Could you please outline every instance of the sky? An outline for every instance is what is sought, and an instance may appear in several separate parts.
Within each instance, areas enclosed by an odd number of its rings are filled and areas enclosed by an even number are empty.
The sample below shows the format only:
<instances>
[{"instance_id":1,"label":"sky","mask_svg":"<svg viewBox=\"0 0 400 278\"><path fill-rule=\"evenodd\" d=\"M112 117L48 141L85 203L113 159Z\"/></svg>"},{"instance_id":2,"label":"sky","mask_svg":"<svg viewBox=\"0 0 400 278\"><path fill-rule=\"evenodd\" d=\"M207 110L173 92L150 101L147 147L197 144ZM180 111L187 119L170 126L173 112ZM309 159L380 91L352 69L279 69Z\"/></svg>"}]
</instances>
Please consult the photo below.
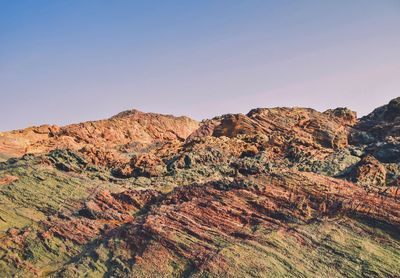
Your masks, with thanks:
<instances>
[{"instance_id":1,"label":"sky","mask_svg":"<svg viewBox=\"0 0 400 278\"><path fill-rule=\"evenodd\" d=\"M52 124L59 125L106 118L128 109L177 115L186 115L199 120L227 113L245 113L256 107L294 106L311 107L321 111L331 108L347 106L362 116L400 94L400 0L338 0L332 1L240 0L204 0L198 1L168 0L134 1L84 0L0 0L0 131L18 129L33 125Z\"/></svg>"}]
</instances>

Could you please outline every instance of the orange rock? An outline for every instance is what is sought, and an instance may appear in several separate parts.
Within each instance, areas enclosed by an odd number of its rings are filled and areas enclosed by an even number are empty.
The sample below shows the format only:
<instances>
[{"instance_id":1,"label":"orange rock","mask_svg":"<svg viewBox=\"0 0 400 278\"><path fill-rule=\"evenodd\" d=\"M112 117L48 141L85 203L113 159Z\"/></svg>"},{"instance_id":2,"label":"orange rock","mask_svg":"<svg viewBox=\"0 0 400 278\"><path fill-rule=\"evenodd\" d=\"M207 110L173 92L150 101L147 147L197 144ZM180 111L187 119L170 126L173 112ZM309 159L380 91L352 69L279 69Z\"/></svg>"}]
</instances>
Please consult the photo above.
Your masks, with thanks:
<instances>
[{"instance_id":1,"label":"orange rock","mask_svg":"<svg viewBox=\"0 0 400 278\"><path fill-rule=\"evenodd\" d=\"M19 178L15 176L10 176L8 175L3 178L0 178L0 185L7 185L12 183L13 182L18 180Z\"/></svg>"},{"instance_id":2,"label":"orange rock","mask_svg":"<svg viewBox=\"0 0 400 278\"><path fill-rule=\"evenodd\" d=\"M133 142L149 144L159 141L178 140L184 140L199 127L198 122L187 117L177 117L152 113L145 113L135 110L120 113L110 119L70 125L62 127L52 126L47 126L33 127L21 130L0 133L0 155L4 157L18 157L28 153L44 153L56 149L68 148L74 150L79 150L89 145L98 149L104 149L108 151L116 150L122 146Z\"/></svg>"},{"instance_id":3,"label":"orange rock","mask_svg":"<svg viewBox=\"0 0 400 278\"><path fill-rule=\"evenodd\" d=\"M357 166L356 180L359 184L369 186L375 186L382 187L386 185L386 178L387 172L385 166L372 156L368 155L368 156L364 157Z\"/></svg>"}]
</instances>

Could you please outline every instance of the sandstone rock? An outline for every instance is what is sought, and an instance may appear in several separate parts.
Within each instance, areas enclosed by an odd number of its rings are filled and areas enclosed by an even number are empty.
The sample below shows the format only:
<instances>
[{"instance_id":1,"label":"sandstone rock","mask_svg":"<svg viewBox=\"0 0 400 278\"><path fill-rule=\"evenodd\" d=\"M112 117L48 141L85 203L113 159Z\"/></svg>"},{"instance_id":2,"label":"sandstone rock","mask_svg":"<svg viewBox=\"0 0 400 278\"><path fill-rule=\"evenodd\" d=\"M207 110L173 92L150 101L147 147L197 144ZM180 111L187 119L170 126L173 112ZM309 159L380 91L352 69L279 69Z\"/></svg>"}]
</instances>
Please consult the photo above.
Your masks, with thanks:
<instances>
[{"instance_id":1,"label":"sandstone rock","mask_svg":"<svg viewBox=\"0 0 400 278\"><path fill-rule=\"evenodd\" d=\"M232 137L242 134L254 135L259 134L271 135L274 137L281 136L287 140L292 137L299 138L306 140L313 141L325 147L336 148L347 147L347 131L346 126L349 122L345 122L338 116L333 117L328 113L324 114L311 109L295 108L282 108L264 109L260 108L251 110L247 115L238 114L234 115L230 114L222 117L221 124L215 127L213 135L217 137L223 136Z\"/></svg>"},{"instance_id":2,"label":"sandstone rock","mask_svg":"<svg viewBox=\"0 0 400 278\"><path fill-rule=\"evenodd\" d=\"M24 130L0 133L0 157L18 157L28 153L44 153L56 149L61 149L68 148L74 150L78 150L90 145L98 149L114 150L121 146L133 142L140 142L146 144L150 144L158 141L179 140L183 141L200 126L198 122L187 117L177 117L152 113L145 113L133 110L121 113L107 120L95 121L70 125L62 127L52 126L45 126L29 128Z\"/></svg>"}]
</instances>

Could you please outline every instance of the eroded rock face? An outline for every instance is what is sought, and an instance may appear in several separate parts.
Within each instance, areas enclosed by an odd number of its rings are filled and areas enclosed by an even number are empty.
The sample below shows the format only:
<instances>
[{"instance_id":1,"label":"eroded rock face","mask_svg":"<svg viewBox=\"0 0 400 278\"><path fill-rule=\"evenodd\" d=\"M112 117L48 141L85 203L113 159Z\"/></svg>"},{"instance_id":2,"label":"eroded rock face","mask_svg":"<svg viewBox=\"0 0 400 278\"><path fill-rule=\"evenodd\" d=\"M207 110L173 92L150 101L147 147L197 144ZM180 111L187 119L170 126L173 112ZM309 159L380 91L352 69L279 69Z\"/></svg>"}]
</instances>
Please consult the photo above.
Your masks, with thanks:
<instances>
[{"instance_id":1,"label":"eroded rock face","mask_svg":"<svg viewBox=\"0 0 400 278\"><path fill-rule=\"evenodd\" d=\"M239 114L222 116L221 124L216 126L212 135L218 137L222 136L233 137L242 134L262 134L271 135L276 138L280 137L284 140L295 138L313 143L319 144L324 147L333 148L342 148L347 146L347 134L346 126L352 121L351 119L341 120L347 116L340 117L335 115L335 112L324 114L311 109L295 108L276 108L272 109L255 109L251 111L246 115Z\"/></svg>"},{"instance_id":2,"label":"eroded rock face","mask_svg":"<svg viewBox=\"0 0 400 278\"><path fill-rule=\"evenodd\" d=\"M186 118L131 111L124 112L110 119L62 127L46 126L0 134L0 150L2 160L14 156L0 165L0 268L5 277L24 276L55 277L193 277L395 277L400 276L398 267L400 242L400 137L397 132L398 99L360 119L350 109L340 108L320 112L305 108L260 108L251 110L248 114L229 114L198 122Z\"/></svg>"},{"instance_id":3,"label":"eroded rock face","mask_svg":"<svg viewBox=\"0 0 400 278\"><path fill-rule=\"evenodd\" d=\"M178 188L167 195L147 198L148 208L144 214L127 222L121 222L112 227L106 227L101 238L109 242L119 239L119 245L133 252L135 258L134 263L127 258L121 258L121 264L129 271L130 275L142 275L146 277L154 275L170 275L169 265L181 258L192 265L192 274L217 273L223 276L232 274L233 269L229 262L231 258L229 253L223 252L227 245L237 246L236 252L243 252L244 242L252 242L253 248L264 245L267 240L266 235L276 232L282 233L282 238L293 236L302 238L302 248L309 248L307 236L298 228L323 219L334 219L340 216L362 217L366 216L377 221L385 219L396 225L400 224L399 204L392 196L382 200L380 196L368 194L365 190L351 183L307 173L282 170L265 175L255 175L248 179L221 180L204 184ZM125 199L119 199L113 206L113 212L116 208L123 214L130 210L131 202L126 201L146 193L130 191L124 193ZM249 272L252 264L244 264L244 268L234 273L238 275ZM108 205L101 210L99 205L95 205L97 214L107 213ZM174 276L184 276L185 268L175 269ZM69 273L73 268L69 265L63 268L62 273ZM93 205L103 199L102 193L93 201ZM303 273L313 274L312 266ZM114 266L113 273L118 273L119 266ZM87 258L81 258L80 263L84 263ZM275 252L283 252L277 246ZM266 268L267 261L260 265ZM260 250L260 255L267 251ZM86 233L94 237L93 233ZM292 271L298 271L295 267Z\"/></svg>"},{"instance_id":4,"label":"eroded rock face","mask_svg":"<svg viewBox=\"0 0 400 278\"><path fill-rule=\"evenodd\" d=\"M376 109L370 114L360 119L359 124L355 127L359 130L365 131L378 139L382 140L389 136L393 136L397 137L400 136L400 97L389 102L389 104L383 106Z\"/></svg>"},{"instance_id":5,"label":"eroded rock face","mask_svg":"<svg viewBox=\"0 0 400 278\"><path fill-rule=\"evenodd\" d=\"M363 145L367 146L365 150L369 154L373 156L383 163L400 163L400 110L399 108L400 98L396 98L389 102L390 103L374 110L373 112L359 120L351 134L350 139L351 143L357 145Z\"/></svg>"},{"instance_id":6,"label":"eroded rock face","mask_svg":"<svg viewBox=\"0 0 400 278\"><path fill-rule=\"evenodd\" d=\"M400 97L390 101L388 105L386 107L385 111L382 116L383 116L383 119L388 122L392 122L398 120L397 118L400 116Z\"/></svg>"},{"instance_id":7,"label":"eroded rock face","mask_svg":"<svg viewBox=\"0 0 400 278\"><path fill-rule=\"evenodd\" d=\"M358 121L357 117L357 113L347 108L337 108L335 109L330 109L324 112L324 114L334 117L340 120L342 124L350 126L354 126Z\"/></svg>"},{"instance_id":8,"label":"eroded rock face","mask_svg":"<svg viewBox=\"0 0 400 278\"><path fill-rule=\"evenodd\" d=\"M123 145L131 142L152 143L156 141L173 140L175 139L182 140L186 139L190 134L198 128L198 123L190 118L184 117L176 117L151 113L145 113L135 110L120 113L108 120L84 123L76 125L72 125L61 128L59 135L72 137L78 142L83 142L87 144L99 145L109 147L107 146Z\"/></svg>"},{"instance_id":9,"label":"eroded rock face","mask_svg":"<svg viewBox=\"0 0 400 278\"><path fill-rule=\"evenodd\" d=\"M0 133L0 158L6 159L12 157L19 157L25 154L30 153L36 154L45 153L55 149L65 149L78 150L82 149L95 163L104 165L111 164L115 162L114 156L117 156L121 149L133 142L139 144L148 145L159 141L184 140L199 127L198 122L187 117L177 117L152 113L145 113L135 110L123 112L107 120L96 121L70 125L62 127L54 126L42 126L16 131Z\"/></svg>"},{"instance_id":10,"label":"eroded rock face","mask_svg":"<svg viewBox=\"0 0 400 278\"><path fill-rule=\"evenodd\" d=\"M372 156L368 155L368 156L364 157L356 167L356 180L359 184L367 186L375 186L382 187L386 185L386 180L387 172L385 166Z\"/></svg>"}]
</instances>

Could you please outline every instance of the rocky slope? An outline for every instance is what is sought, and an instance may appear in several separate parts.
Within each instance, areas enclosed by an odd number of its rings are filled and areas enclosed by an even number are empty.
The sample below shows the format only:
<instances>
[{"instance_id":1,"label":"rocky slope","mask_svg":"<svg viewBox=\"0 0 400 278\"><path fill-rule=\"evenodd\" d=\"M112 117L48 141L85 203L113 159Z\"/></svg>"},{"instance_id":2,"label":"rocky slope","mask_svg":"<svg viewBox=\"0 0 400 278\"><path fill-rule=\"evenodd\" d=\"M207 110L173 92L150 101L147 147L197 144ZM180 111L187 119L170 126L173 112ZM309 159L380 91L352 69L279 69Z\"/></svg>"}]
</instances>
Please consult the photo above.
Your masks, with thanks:
<instances>
[{"instance_id":1,"label":"rocky slope","mask_svg":"<svg viewBox=\"0 0 400 278\"><path fill-rule=\"evenodd\" d=\"M64 149L79 150L83 148L114 152L129 149L135 145L145 146L160 141L184 140L187 137L199 127L199 123L187 117L176 117L151 113L145 113L135 110L123 112L107 120L96 121L70 125L62 127L56 126L47 126L47 125L20 130L0 133L0 157L5 158L19 156L26 154L36 154L45 153L57 149Z\"/></svg>"},{"instance_id":2,"label":"rocky slope","mask_svg":"<svg viewBox=\"0 0 400 278\"><path fill-rule=\"evenodd\" d=\"M128 111L106 120L59 127L45 126L0 134L0 187L0 277L396 277L400 276L400 110L398 98L360 119L350 110L343 107L322 112L304 108L258 108L246 114L229 114L198 122L187 118Z\"/></svg>"}]
</instances>

